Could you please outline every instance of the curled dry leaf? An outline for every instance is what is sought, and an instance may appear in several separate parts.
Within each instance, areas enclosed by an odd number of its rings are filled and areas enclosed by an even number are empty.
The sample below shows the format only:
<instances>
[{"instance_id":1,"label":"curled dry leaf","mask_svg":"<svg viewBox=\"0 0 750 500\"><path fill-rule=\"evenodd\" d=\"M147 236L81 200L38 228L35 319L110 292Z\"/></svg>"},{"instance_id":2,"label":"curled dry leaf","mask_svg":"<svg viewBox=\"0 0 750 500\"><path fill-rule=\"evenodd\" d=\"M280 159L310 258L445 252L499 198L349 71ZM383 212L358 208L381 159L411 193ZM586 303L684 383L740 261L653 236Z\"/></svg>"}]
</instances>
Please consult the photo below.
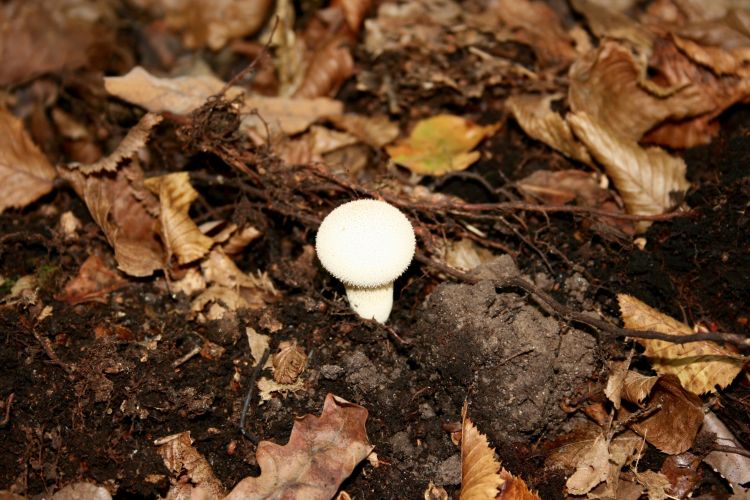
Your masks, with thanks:
<instances>
[{"instance_id":1,"label":"curled dry leaf","mask_svg":"<svg viewBox=\"0 0 750 500\"><path fill-rule=\"evenodd\" d=\"M334 95L340 87L354 72L354 62L348 45L348 37L340 36L335 36L316 51L309 61L306 72L301 84L293 96L299 98L308 98L325 97Z\"/></svg>"},{"instance_id":2,"label":"curled dry leaf","mask_svg":"<svg viewBox=\"0 0 750 500\"><path fill-rule=\"evenodd\" d=\"M188 431L160 438L154 441L158 453L162 458L166 467L172 474L172 489L168 498L190 498L192 494L200 498L222 498L224 494L223 486L214 474L209 462L192 445L193 441ZM201 494L209 496L200 497Z\"/></svg>"},{"instance_id":3,"label":"curled dry leaf","mask_svg":"<svg viewBox=\"0 0 750 500\"><path fill-rule=\"evenodd\" d=\"M85 0L29 0L23 1L3 2L0 8L0 57L0 86L16 85L46 73L56 73L85 66L93 55L95 46L103 46L113 41L115 30L112 25L115 17L106 2L92 2Z\"/></svg>"},{"instance_id":4,"label":"curled dry leaf","mask_svg":"<svg viewBox=\"0 0 750 500\"><path fill-rule=\"evenodd\" d=\"M500 464L495 458L494 449L489 447L487 437L478 430L467 414L467 405L465 404L462 413L461 464L461 483L460 500L486 500L495 498L504 482L499 474Z\"/></svg>"},{"instance_id":5,"label":"curled dry leaf","mask_svg":"<svg viewBox=\"0 0 750 500\"><path fill-rule=\"evenodd\" d=\"M525 482L521 479L513 475L502 467L499 474L504 481L500 488L499 493L495 500L540 500L540 496L529 489Z\"/></svg>"},{"instance_id":6,"label":"curled dry leaf","mask_svg":"<svg viewBox=\"0 0 750 500\"><path fill-rule=\"evenodd\" d=\"M576 200L580 206L599 207L609 198L609 192L601 187L598 174L574 169L568 169L559 171L539 170L517 182L518 188L530 202L542 202L554 205L561 205Z\"/></svg>"},{"instance_id":7,"label":"curled dry leaf","mask_svg":"<svg viewBox=\"0 0 750 500\"><path fill-rule=\"evenodd\" d=\"M659 408L656 412L645 418L636 422L631 426L633 430L664 453L677 454L687 451L692 445L696 435L703 422L702 402L696 395L684 389L675 375L662 375L657 382L648 401L647 408Z\"/></svg>"},{"instance_id":8,"label":"curled dry leaf","mask_svg":"<svg viewBox=\"0 0 750 500\"><path fill-rule=\"evenodd\" d=\"M382 115L370 116L347 113L327 118L337 127L344 130L354 136L361 141L375 148L380 148L392 142L398 137L399 133L398 125Z\"/></svg>"},{"instance_id":9,"label":"curled dry leaf","mask_svg":"<svg viewBox=\"0 0 750 500\"><path fill-rule=\"evenodd\" d=\"M439 115L419 121L407 139L395 145L386 147L387 152L395 163L406 167L413 172L418 174L439 176L450 172L464 170L479 159L480 153L472 150L485 138L493 135L498 129L500 125L478 125L469 120L453 115Z\"/></svg>"},{"instance_id":10,"label":"curled dry leaf","mask_svg":"<svg viewBox=\"0 0 750 500\"><path fill-rule=\"evenodd\" d=\"M587 0L571 0L571 6L586 18L586 23L591 31L600 39L625 40L644 53L648 52L653 42L653 35L643 26L625 14L617 5L617 1Z\"/></svg>"},{"instance_id":11,"label":"curled dry leaf","mask_svg":"<svg viewBox=\"0 0 750 500\"><path fill-rule=\"evenodd\" d=\"M367 13L372 5L372 0L331 0L331 8L339 8L342 12L349 28L353 34L357 34Z\"/></svg>"},{"instance_id":12,"label":"curled dry leaf","mask_svg":"<svg viewBox=\"0 0 750 500\"><path fill-rule=\"evenodd\" d=\"M0 185L0 213L10 207L19 208L25 206L52 190L56 172L46 157L30 138L21 121L4 109L0 109L0 177L3 181Z\"/></svg>"},{"instance_id":13,"label":"curled dry leaf","mask_svg":"<svg viewBox=\"0 0 750 500\"><path fill-rule=\"evenodd\" d=\"M313 500L327 500L334 497L342 481L349 476L359 462L366 458L373 448L366 435L365 424L368 413L365 408L328 394L320 417L309 415L296 419L288 442L284 447L268 441L262 441L258 446L256 455L261 471L260 476L244 478L224 500L250 500L274 497Z\"/></svg>"},{"instance_id":14,"label":"curled dry leaf","mask_svg":"<svg viewBox=\"0 0 750 500\"><path fill-rule=\"evenodd\" d=\"M601 432L594 440L590 447L583 454L577 464L575 473L567 480L566 485L568 493L574 495L582 495L587 493L599 484L606 480L609 474L609 457L608 440Z\"/></svg>"},{"instance_id":15,"label":"curled dry leaf","mask_svg":"<svg viewBox=\"0 0 750 500\"><path fill-rule=\"evenodd\" d=\"M734 492L740 494L748 491L747 484L750 483L750 458L746 454L732 453L713 451L704 458L704 461L729 482ZM717 439L717 444L726 446L735 447L746 452L745 448L740 445L737 439L717 416L709 410L704 417L704 430L715 434Z\"/></svg>"},{"instance_id":16,"label":"curled dry leaf","mask_svg":"<svg viewBox=\"0 0 750 500\"><path fill-rule=\"evenodd\" d=\"M700 466L701 462L701 458L689 452L677 455L671 455L666 458L662 464L660 471L668 480L670 484L667 492L674 497L679 498L685 498L689 497L703 476Z\"/></svg>"},{"instance_id":17,"label":"curled dry leaf","mask_svg":"<svg viewBox=\"0 0 750 500\"><path fill-rule=\"evenodd\" d=\"M266 350L269 349L270 339L268 335L261 334L251 327L246 327L246 334L248 341L251 354L253 358L253 363L258 363L262 358ZM271 366L272 362L269 358L264 366L264 368Z\"/></svg>"},{"instance_id":18,"label":"curled dry leaf","mask_svg":"<svg viewBox=\"0 0 750 500\"><path fill-rule=\"evenodd\" d=\"M449 499L447 491L441 486L436 486L431 480L424 493L424 500L447 500Z\"/></svg>"},{"instance_id":19,"label":"curled dry leaf","mask_svg":"<svg viewBox=\"0 0 750 500\"><path fill-rule=\"evenodd\" d=\"M62 294L55 299L64 301L72 305L92 301L103 303L107 302L107 294L127 284L117 273L108 268L99 256L92 253L82 265L75 277L66 284Z\"/></svg>"},{"instance_id":20,"label":"curled dry leaf","mask_svg":"<svg viewBox=\"0 0 750 500\"><path fill-rule=\"evenodd\" d=\"M304 383L302 379L298 379L294 382L290 384L284 384L277 382L271 378L262 377L257 381L257 385L259 396L259 405L273 398L273 393L277 393L285 398L290 392L293 393L304 389Z\"/></svg>"},{"instance_id":21,"label":"curled dry leaf","mask_svg":"<svg viewBox=\"0 0 750 500\"><path fill-rule=\"evenodd\" d=\"M567 65L577 56L571 39L564 29L556 12L546 3L541 1L521 0L493 0L490 4L489 10L498 16L510 28L514 31L516 41L529 45L536 55L542 66Z\"/></svg>"},{"instance_id":22,"label":"curled dry leaf","mask_svg":"<svg viewBox=\"0 0 750 500\"><path fill-rule=\"evenodd\" d=\"M558 94L542 95L525 94L512 96L506 101L506 106L511 112L518 123L529 136L542 142L559 151L570 158L591 166L593 162L586 147L575 138L569 125L558 113L552 110L551 104L562 96Z\"/></svg>"},{"instance_id":23,"label":"curled dry leaf","mask_svg":"<svg viewBox=\"0 0 750 500\"><path fill-rule=\"evenodd\" d=\"M646 348L644 353L650 360L655 371L660 374L673 374L678 377L684 388L697 394L716 391L716 387L725 388L742 369L743 361L734 350L711 342L693 342L685 344L676 344L659 340L635 339ZM624 294L618 294L618 300L624 325L628 328L639 330L651 330L672 335L688 335L694 333L690 327L650 307L634 297Z\"/></svg>"},{"instance_id":24,"label":"curled dry leaf","mask_svg":"<svg viewBox=\"0 0 750 500\"><path fill-rule=\"evenodd\" d=\"M150 214L156 212L158 201L143 187L143 174L137 162L132 160L128 165L120 168L115 172L106 172L96 175L87 176L78 171L60 168L60 175L68 180L86 204L92 217L102 230L113 248L119 269L130 275L142 277L151 275L154 271L163 267L165 261L163 249L158 238L158 220Z\"/></svg>"},{"instance_id":25,"label":"curled dry leaf","mask_svg":"<svg viewBox=\"0 0 750 500\"><path fill-rule=\"evenodd\" d=\"M279 343L279 351L272 356L273 376L275 381L281 384L291 384L296 380L305 368L307 361L307 356L302 348L294 342L283 341Z\"/></svg>"},{"instance_id":26,"label":"curled dry leaf","mask_svg":"<svg viewBox=\"0 0 750 500\"><path fill-rule=\"evenodd\" d=\"M276 299L278 293L270 279L266 273L258 273L254 275L243 273L221 249L215 248L201 264L203 274L208 283L214 284L224 288L238 291L242 299L243 307L249 307L253 309L258 309L264 306L267 302L271 302Z\"/></svg>"},{"instance_id":27,"label":"curled dry leaf","mask_svg":"<svg viewBox=\"0 0 750 500\"><path fill-rule=\"evenodd\" d=\"M630 362L630 358L624 361L613 361L609 362L609 370L610 374L604 392L608 399L612 402L615 409L619 409L621 404L623 386Z\"/></svg>"},{"instance_id":28,"label":"curled dry leaf","mask_svg":"<svg viewBox=\"0 0 750 500\"><path fill-rule=\"evenodd\" d=\"M68 485L58 491L50 497L50 500L78 500L82 499L93 500L113 500L108 490L102 486L98 486L95 484L84 482L77 482ZM6 499L4 495L0 494L1 498Z\"/></svg>"},{"instance_id":29,"label":"curled dry leaf","mask_svg":"<svg viewBox=\"0 0 750 500\"><path fill-rule=\"evenodd\" d=\"M144 186L159 197L160 204L159 211L160 233L167 252L167 259L176 256L179 264L183 265L203 257L209 250L213 244L213 240L201 233L194 221L188 215L190 205L198 196L198 192L190 185L189 172L178 172L162 176L149 178L144 181Z\"/></svg>"},{"instance_id":30,"label":"curled dry leaf","mask_svg":"<svg viewBox=\"0 0 750 500\"><path fill-rule=\"evenodd\" d=\"M576 135L589 149L594 157L602 164L622 197L629 213L650 215L663 213L673 207L681 200L689 186L685 177L686 165L682 159L670 155L665 151L655 147L643 149L635 141L624 138L597 119L584 113L570 113L567 118ZM641 221L637 228L644 231L649 224Z\"/></svg>"},{"instance_id":31,"label":"curled dry leaf","mask_svg":"<svg viewBox=\"0 0 750 500\"><path fill-rule=\"evenodd\" d=\"M633 403L640 404L651 392L658 379L656 376L646 376L632 370L628 370L625 377L622 395L624 399Z\"/></svg>"},{"instance_id":32,"label":"curled dry leaf","mask_svg":"<svg viewBox=\"0 0 750 500\"><path fill-rule=\"evenodd\" d=\"M92 164L87 164L73 163L68 165L68 168L75 169L87 175L104 171L109 172L115 171L122 162L129 159L135 155L138 151L144 147L150 136L152 129L162 121L162 117L154 113L146 113L135 126L131 128L125 138L120 142L115 150L107 156Z\"/></svg>"}]
</instances>

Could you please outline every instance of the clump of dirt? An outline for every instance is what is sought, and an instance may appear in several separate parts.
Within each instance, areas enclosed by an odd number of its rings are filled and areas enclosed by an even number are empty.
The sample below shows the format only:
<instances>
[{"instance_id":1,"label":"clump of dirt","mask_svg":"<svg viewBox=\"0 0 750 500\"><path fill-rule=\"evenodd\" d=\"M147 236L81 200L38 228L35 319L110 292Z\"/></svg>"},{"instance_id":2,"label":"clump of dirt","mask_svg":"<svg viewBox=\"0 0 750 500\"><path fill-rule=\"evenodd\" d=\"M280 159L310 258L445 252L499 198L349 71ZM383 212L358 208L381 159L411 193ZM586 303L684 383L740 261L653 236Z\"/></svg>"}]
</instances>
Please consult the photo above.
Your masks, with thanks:
<instances>
[{"instance_id":1,"label":"clump of dirt","mask_svg":"<svg viewBox=\"0 0 750 500\"><path fill-rule=\"evenodd\" d=\"M442 283L428 300L417 329L423 344L419 349L424 352L425 370L437 370L461 392L454 395L458 398L468 397L472 414L489 418L483 426L496 442L518 442L536 438L555 429L567 417L559 403L577 396L594 371L596 342L589 334L562 324L516 293L498 293L492 280L520 274L510 256L502 256L477 269L476 275L481 280L475 284Z\"/></svg>"}]
</instances>

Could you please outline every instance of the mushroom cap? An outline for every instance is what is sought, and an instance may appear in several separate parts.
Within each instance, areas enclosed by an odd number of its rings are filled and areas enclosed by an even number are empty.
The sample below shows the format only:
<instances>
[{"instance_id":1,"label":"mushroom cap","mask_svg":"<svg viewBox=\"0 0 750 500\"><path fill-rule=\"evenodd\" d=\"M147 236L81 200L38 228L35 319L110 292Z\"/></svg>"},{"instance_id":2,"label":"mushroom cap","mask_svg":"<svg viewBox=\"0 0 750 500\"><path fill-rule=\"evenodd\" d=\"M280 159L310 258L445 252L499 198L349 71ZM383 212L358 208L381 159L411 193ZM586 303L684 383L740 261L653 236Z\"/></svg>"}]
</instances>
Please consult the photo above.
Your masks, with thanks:
<instances>
[{"instance_id":1,"label":"mushroom cap","mask_svg":"<svg viewBox=\"0 0 750 500\"><path fill-rule=\"evenodd\" d=\"M371 199L364 199L349 202L337 207L323 220L316 237L316 252L323 266L334 276L346 285L367 288L377 287L392 282L406 270L414 255L416 243L414 231L411 224L405 215L395 207L385 202Z\"/></svg>"}]
</instances>

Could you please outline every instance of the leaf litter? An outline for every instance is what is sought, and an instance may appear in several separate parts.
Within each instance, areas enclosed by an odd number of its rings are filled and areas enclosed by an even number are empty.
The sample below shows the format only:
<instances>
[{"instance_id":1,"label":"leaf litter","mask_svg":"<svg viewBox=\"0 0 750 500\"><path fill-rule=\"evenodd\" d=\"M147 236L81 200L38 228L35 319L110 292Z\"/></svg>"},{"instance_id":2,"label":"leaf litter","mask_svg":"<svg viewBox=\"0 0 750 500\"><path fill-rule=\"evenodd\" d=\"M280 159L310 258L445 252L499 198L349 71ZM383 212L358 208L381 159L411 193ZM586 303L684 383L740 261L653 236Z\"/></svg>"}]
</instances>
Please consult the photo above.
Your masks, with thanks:
<instances>
[{"instance_id":1,"label":"leaf litter","mask_svg":"<svg viewBox=\"0 0 750 500\"><path fill-rule=\"evenodd\" d=\"M691 215L725 209L742 228L741 184L729 184L722 164L697 165L682 149L710 143L720 136L722 113L748 100L748 40L744 7L661 0L642 3L423 0L407 4L346 0L300 7L288 2L131 2L141 10L130 39L111 29L110 3L67 1L53 8L41 0L3 6L5 60L2 123L6 131L0 147L0 225L7 234L0 235L0 318L9 331L2 361L30 381L42 373L48 396L72 423L70 428L38 427L34 395L7 372L13 392L0 394L0 430L37 453L10 453L1 489L29 494L59 490L54 496L168 491L168 496L338 498L415 494L431 498L538 498L532 488L604 499L629 494L664 498L727 488L703 473L709 463L738 494L744 491L743 433L733 434L704 406L719 410L719 401L702 395L739 393L746 346L729 328L746 329L747 313L723 317L719 311L682 323L617 290L632 290L640 263L680 239ZM381 197L405 210L418 233L418 261L397 284L399 301L393 323L382 327L356 321L317 264L312 241L322 213L353 197ZM643 295L666 310L677 302L689 318L704 311L692 292L650 261ZM682 245L741 270L741 228L736 248L720 240ZM102 485L64 482L98 469L104 449L122 470ZM90 404L107 405L106 441L91 450ZM170 476L127 446L171 434L156 443ZM463 409L457 430L449 424L467 396L489 434L481 434ZM624 360L625 338L640 345ZM286 446L262 440L253 454L254 432ZM445 433L463 438L458 454ZM556 453L543 446L552 438L563 444ZM249 415L253 434L237 428ZM741 291L742 271L728 281ZM618 299L624 329L615 329ZM540 448L546 465L528 459ZM608 377L595 360L610 360ZM588 418L582 432L568 424ZM320 418L312 413L327 392ZM303 415L287 433L292 414ZM244 327L251 345L239 342Z\"/></svg>"}]
</instances>

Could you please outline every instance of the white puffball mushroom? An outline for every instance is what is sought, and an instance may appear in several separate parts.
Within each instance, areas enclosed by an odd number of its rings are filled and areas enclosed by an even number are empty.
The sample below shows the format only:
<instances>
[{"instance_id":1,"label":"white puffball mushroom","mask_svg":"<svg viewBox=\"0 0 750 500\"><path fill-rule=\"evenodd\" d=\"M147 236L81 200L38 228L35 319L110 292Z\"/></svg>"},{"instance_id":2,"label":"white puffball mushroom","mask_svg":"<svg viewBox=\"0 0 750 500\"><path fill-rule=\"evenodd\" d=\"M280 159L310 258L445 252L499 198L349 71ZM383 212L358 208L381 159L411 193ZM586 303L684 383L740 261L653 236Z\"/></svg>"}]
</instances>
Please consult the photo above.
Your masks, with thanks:
<instances>
[{"instance_id":1,"label":"white puffball mushroom","mask_svg":"<svg viewBox=\"0 0 750 500\"><path fill-rule=\"evenodd\" d=\"M350 305L354 311L362 317L384 323L390 315L393 302L393 281L407 269L414 255L416 243L414 231L407 217L395 207L385 202L372 199L364 199L347 202L333 210L322 222L316 237L316 252L322 264L330 273L344 284Z\"/></svg>"}]
</instances>

